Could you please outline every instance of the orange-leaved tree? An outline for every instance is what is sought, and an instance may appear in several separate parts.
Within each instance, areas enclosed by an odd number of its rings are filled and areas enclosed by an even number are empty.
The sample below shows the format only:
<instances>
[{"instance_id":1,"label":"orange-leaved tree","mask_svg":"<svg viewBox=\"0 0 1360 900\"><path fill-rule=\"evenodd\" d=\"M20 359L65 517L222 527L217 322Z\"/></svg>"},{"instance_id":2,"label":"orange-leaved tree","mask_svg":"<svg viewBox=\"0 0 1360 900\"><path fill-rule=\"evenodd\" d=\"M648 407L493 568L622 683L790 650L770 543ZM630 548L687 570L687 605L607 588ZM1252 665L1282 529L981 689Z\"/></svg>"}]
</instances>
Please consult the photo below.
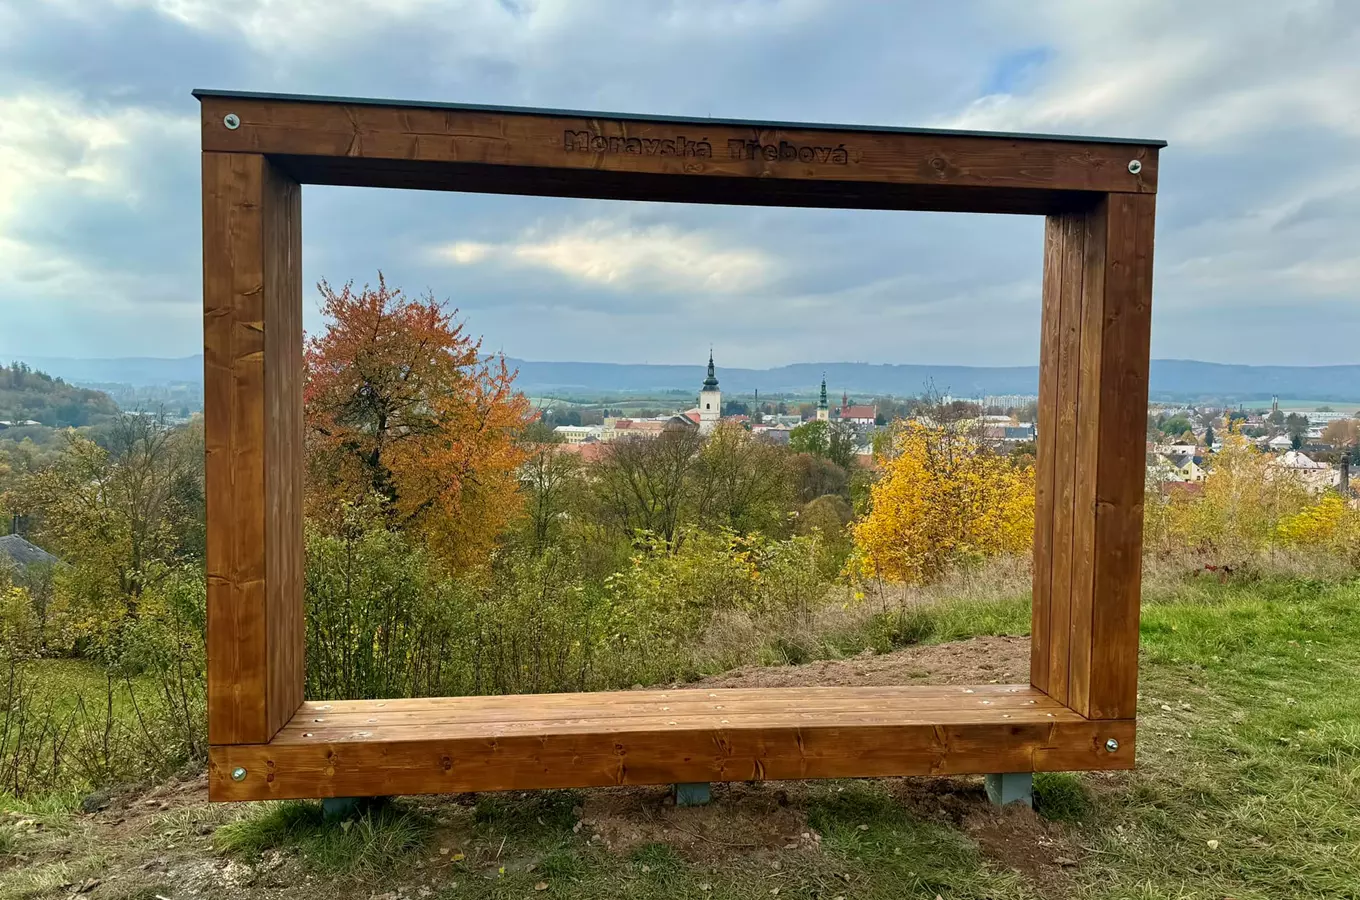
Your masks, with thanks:
<instances>
[{"instance_id":1,"label":"orange-leaved tree","mask_svg":"<svg viewBox=\"0 0 1360 900\"><path fill-rule=\"evenodd\" d=\"M416 534L438 555L459 568L485 558L497 535L518 510L517 471L525 456L516 439L529 417L529 403L513 386L514 376L502 359L483 359L480 346L432 294L414 299L387 285L380 272L377 287L354 290L351 282L336 291L324 279L319 285L328 327L305 343L305 412L308 458L308 512L315 521L335 523L342 504L376 501L389 526Z\"/></svg>"},{"instance_id":2,"label":"orange-leaved tree","mask_svg":"<svg viewBox=\"0 0 1360 900\"><path fill-rule=\"evenodd\" d=\"M946 425L905 422L896 429L891 452L883 458L884 476L871 488L871 510L853 528L859 574L905 582L923 582L938 577L959 560L972 556L1026 553L1032 546L1035 506L1034 475L1032 466L994 452L966 432Z\"/></svg>"}]
</instances>

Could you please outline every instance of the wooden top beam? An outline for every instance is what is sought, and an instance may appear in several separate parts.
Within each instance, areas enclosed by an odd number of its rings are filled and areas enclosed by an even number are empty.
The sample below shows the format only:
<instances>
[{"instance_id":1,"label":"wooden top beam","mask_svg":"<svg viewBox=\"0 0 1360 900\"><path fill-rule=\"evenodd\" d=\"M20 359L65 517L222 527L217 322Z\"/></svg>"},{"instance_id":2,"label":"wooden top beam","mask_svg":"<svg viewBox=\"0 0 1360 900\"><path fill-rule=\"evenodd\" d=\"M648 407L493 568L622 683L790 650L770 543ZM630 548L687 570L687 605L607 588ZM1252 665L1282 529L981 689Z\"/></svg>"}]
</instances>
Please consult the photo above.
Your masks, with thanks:
<instances>
[{"instance_id":1,"label":"wooden top beam","mask_svg":"<svg viewBox=\"0 0 1360 900\"><path fill-rule=\"evenodd\" d=\"M1045 214L1090 204L1098 193L1155 193L1159 141L926 129L634 116L626 114L209 91L200 90L203 150L263 154L301 183L751 205L918 209Z\"/></svg>"}]
</instances>

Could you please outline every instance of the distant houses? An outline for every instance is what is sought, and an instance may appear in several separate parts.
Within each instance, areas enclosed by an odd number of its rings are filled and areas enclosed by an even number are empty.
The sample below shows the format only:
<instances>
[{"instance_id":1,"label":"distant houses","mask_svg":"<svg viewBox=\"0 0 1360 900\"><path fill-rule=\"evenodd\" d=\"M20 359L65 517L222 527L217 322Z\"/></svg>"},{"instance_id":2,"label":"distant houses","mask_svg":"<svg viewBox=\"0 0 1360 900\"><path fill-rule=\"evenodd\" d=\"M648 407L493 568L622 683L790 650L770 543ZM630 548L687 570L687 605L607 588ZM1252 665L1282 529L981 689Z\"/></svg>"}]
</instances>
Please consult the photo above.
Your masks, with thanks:
<instances>
[{"instance_id":1,"label":"distant houses","mask_svg":"<svg viewBox=\"0 0 1360 900\"><path fill-rule=\"evenodd\" d=\"M677 412L645 418L605 415L600 425L564 424L554 427L561 449L591 460L600 454L596 451L573 449L607 444L623 438L655 438L674 431L694 429L702 435L711 434L719 423L737 426L774 443L787 444L794 429L814 421L849 429L861 464L870 464L873 452L874 435L889 424L879 407L870 403L854 403L847 392L842 392L840 405L833 406L829 401L826 379L822 379L817 402L804 408L802 415L795 411L722 413L724 404L714 358L711 352L695 406ZM1022 421L1011 415L984 415L968 419L963 423L971 434L1000 451L1007 452L1035 440L1037 432L1035 423ZM985 408L1006 406L994 401L1000 399L1013 400L1017 406L1031 406L1035 399L1032 395L969 401ZM946 396L943 402L952 403L956 398ZM728 405L744 409L745 403Z\"/></svg>"},{"instance_id":2,"label":"distant houses","mask_svg":"<svg viewBox=\"0 0 1360 900\"><path fill-rule=\"evenodd\" d=\"M1147 445L1147 479L1149 486L1160 485L1165 493L1168 486L1202 484L1215 467L1215 455L1223 449L1222 437L1231 433L1245 438L1269 460L1265 478L1288 478L1316 492L1333 489L1351 497L1349 471L1355 449L1355 434L1360 425L1360 410L1352 414L1334 412L1326 408L1316 411L1284 410L1276 398L1268 411L1196 406L1169 408L1154 405L1149 411L1149 430L1171 435L1164 444L1150 439Z\"/></svg>"}]
</instances>

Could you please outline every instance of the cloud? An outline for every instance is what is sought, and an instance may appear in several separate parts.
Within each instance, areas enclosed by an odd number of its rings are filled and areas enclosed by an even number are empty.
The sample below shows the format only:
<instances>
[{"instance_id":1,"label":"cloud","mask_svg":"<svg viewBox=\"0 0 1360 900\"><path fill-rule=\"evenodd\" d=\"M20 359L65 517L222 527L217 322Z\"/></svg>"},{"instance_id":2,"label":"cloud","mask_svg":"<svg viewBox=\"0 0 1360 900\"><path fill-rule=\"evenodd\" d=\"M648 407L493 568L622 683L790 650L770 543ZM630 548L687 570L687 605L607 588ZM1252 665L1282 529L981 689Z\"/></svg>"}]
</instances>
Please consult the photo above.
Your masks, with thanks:
<instances>
[{"instance_id":1,"label":"cloud","mask_svg":"<svg viewBox=\"0 0 1360 900\"><path fill-rule=\"evenodd\" d=\"M1189 4L1175 0L1144 0L1140 3L1059 0L1042 4L992 4L997 21L1042 41L1053 51L1046 55L1043 75L1026 93L990 92L944 121L951 127L1005 130L1067 130L1092 128L1140 137L1160 137L1184 144L1219 145L1275 129L1285 122L1326 127L1360 138L1360 6L1314 0L1287 0L1245 8L1238 0L1210 0Z\"/></svg>"},{"instance_id":2,"label":"cloud","mask_svg":"<svg viewBox=\"0 0 1360 900\"><path fill-rule=\"evenodd\" d=\"M1360 327L1355 248L1360 240L1360 4L1337 1L1054 0L1037 4L860 4L815 0L691 0L659 4L619 0L0 0L0 353L186 355L201 346L197 105L187 94L193 86L729 117L1117 134L1170 139L1160 170L1153 354L1249 362L1354 362ZM715 341L729 363L770 364L813 358L1012 364L1036 359L1042 225L1037 219L841 210L792 210L306 187L304 194L305 278L372 280L379 267L396 283L451 299L490 344L527 358L694 360Z\"/></svg>"},{"instance_id":3,"label":"cloud","mask_svg":"<svg viewBox=\"0 0 1360 900\"><path fill-rule=\"evenodd\" d=\"M58 238L40 224L58 208L105 206L131 211L143 204L149 183L140 177L148 146L166 140L191 146L197 132L197 122L187 117L174 117L136 108L90 109L69 95L54 94L0 96L0 270L7 279L41 283L61 276L62 283L85 267L77 254L64 253Z\"/></svg>"},{"instance_id":4,"label":"cloud","mask_svg":"<svg viewBox=\"0 0 1360 900\"><path fill-rule=\"evenodd\" d=\"M548 235L535 228L516 241L499 244L459 241L435 249L435 256L458 265L477 265L489 262L550 270L580 282L621 290L666 293L701 291L719 294L735 294L759 290L768 285L775 269L775 261L761 250L722 246L711 236L700 232L686 232L670 225L653 225L636 228L605 219L598 219Z\"/></svg>"}]
</instances>

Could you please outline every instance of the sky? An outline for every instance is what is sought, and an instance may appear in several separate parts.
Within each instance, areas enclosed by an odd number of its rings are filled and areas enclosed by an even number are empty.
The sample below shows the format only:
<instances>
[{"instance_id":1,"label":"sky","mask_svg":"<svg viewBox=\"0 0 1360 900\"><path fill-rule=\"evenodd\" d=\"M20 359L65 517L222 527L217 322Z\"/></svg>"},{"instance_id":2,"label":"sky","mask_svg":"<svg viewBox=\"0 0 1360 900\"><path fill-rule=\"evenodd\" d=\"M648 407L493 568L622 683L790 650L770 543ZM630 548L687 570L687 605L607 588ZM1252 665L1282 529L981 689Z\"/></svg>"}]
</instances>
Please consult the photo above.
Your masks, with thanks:
<instances>
[{"instance_id":1,"label":"sky","mask_svg":"<svg viewBox=\"0 0 1360 900\"><path fill-rule=\"evenodd\" d=\"M202 351L197 87L735 118L1110 135L1168 140L1159 169L1153 357L1293 365L1360 363L1360 4L1349 0L1044 0L939 4L829 0L0 0L0 357L186 356ZM446 300L487 349L526 359L701 364L711 345L720 364L761 367L809 360L1018 366L1037 362L1042 221L1034 217L694 206L305 186L303 190L305 326L321 329L314 283L377 280Z\"/></svg>"}]
</instances>

